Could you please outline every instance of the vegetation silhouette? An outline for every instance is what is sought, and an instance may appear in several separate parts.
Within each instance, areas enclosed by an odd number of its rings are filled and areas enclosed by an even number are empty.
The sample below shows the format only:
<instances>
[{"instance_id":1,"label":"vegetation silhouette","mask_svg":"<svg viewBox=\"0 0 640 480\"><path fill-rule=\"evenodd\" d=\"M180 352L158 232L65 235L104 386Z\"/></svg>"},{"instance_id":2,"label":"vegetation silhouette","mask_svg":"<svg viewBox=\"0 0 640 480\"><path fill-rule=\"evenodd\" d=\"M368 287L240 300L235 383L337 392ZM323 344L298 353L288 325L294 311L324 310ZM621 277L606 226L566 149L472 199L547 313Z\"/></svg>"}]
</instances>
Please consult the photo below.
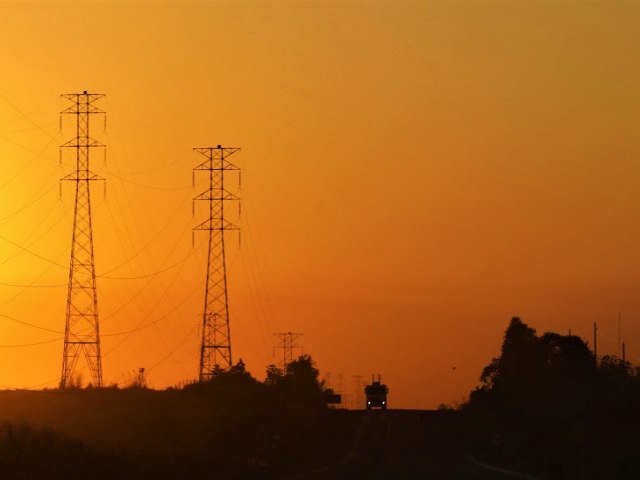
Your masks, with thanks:
<instances>
[{"instance_id":1,"label":"vegetation silhouette","mask_svg":"<svg viewBox=\"0 0 640 480\"><path fill-rule=\"evenodd\" d=\"M482 371L480 386L471 392L469 400L460 410L464 420L466 446L488 461L509 465L542 475L546 478L581 479L640 479L640 460L637 455L637 435L640 425L640 371L615 356L595 358L588 345L580 337L549 332L539 336L534 330L515 316L506 330L500 356L493 359Z\"/></svg>"},{"instance_id":2,"label":"vegetation silhouette","mask_svg":"<svg viewBox=\"0 0 640 480\"><path fill-rule=\"evenodd\" d=\"M259 382L246 369L242 360L227 371L216 367L210 380L185 386L184 391L206 396L210 399L217 415L223 419L212 432L212 436L217 437L216 442L235 446L221 452L220 460L236 459L241 462L293 471L305 465L325 461L317 452L321 451L329 458L343 450L348 444L353 421L338 421L337 416L329 414L325 400L328 391L319 379L319 371L310 355L303 355L286 365L284 370L272 364L267 367L265 381ZM337 431L348 433L338 438Z\"/></svg>"},{"instance_id":3,"label":"vegetation silhouette","mask_svg":"<svg viewBox=\"0 0 640 480\"><path fill-rule=\"evenodd\" d=\"M19 418L20 405L28 405L31 412L44 411L33 423L0 424L0 478L57 478L91 474L93 478L200 478L215 474L227 478L287 478L344 460L348 452L360 452L359 461L380 460L403 447L388 436L386 414L371 411L369 416L326 407L332 393L320 380L313 358L304 354L283 368L269 364L264 381L254 378L241 360L227 370L216 368L210 380L159 391L148 388L142 368L125 388L81 388L80 378L71 389L36 392L5 391L0 393L0 418ZM389 412L397 435L411 423L422 433L411 436L411 442L434 467L466 469L462 455L470 452L473 461L530 473L542 479L588 480L628 480L640 478L636 434L640 429L640 370L614 356L595 357L588 344L579 337L548 332L541 335L517 317L507 327L499 354L481 372L480 385L471 392L468 401L455 409L442 404L436 412ZM33 425L47 425L53 419L50 431Z\"/></svg>"},{"instance_id":4,"label":"vegetation silhouette","mask_svg":"<svg viewBox=\"0 0 640 480\"><path fill-rule=\"evenodd\" d=\"M143 370L124 388L80 388L81 381L71 389L38 392L8 391L0 393L0 418L19 418L22 413L9 414L8 410L30 413L31 424L12 422L0 427L0 478L58 478L86 473L95 478L193 478L211 475L213 471L227 478L263 478L292 474L336 460L349 448L357 421L342 412L329 411L324 401L326 391L311 357L306 355L293 361L283 370L270 364L264 383L250 375L241 359L230 370L216 369L211 380L159 391L147 388ZM50 430L41 429L49 423Z\"/></svg>"}]
</instances>

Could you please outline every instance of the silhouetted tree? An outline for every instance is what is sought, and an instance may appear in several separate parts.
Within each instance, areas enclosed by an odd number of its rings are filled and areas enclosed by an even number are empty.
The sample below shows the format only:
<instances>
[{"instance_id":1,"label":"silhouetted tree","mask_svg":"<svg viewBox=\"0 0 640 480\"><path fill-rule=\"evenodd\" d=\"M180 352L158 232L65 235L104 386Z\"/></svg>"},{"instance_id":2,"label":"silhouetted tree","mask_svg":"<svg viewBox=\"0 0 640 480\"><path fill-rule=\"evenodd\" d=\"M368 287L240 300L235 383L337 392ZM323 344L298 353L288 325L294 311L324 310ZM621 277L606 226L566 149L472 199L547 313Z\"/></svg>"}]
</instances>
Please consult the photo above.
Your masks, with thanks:
<instances>
[{"instance_id":1,"label":"silhouetted tree","mask_svg":"<svg viewBox=\"0 0 640 480\"><path fill-rule=\"evenodd\" d=\"M259 395L262 384L253 377L246 369L247 368L241 358L236 364L232 365L229 369L225 369L218 365L214 367L211 378L207 381L202 382L198 382L184 386L184 389L200 391L204 393L214 393L220 398L244 398Z\"/></svg>"},{"instance_id":2,"label":"silhouetted tree","mask_svg":"<svg viewBox=\"0 0 640 480\"><path fill-rule=\"evenodd\" d=\"M577 478L586 461L594 471L606 472L588 478L603 478L609 475L611 465L604 467L606 459L624 458L627 466L636 464L634 472L640 472L640 462L630 460L634 457L622 438L632 439L640 426L640 375L630 364L612 356L605 356L596 365L589 347L580 337L549 332L541 336L515 316L506 330L500 356L493 359L483 370L480 378L481 386L471 393L469 402L462 408L474 426L469 436L470 440L487 455L497 457L503 462L535 468L548 474L551 468L560 469L570 478ZM588 448L600 454L592 459L588 458ZM620 476L614 478L636 478Z\"/></svg>"},{"instance_id":3,"label":"silhouetted tree","mask_svg":"<svg viewBox=\"0 0 640 480\"><path fill-rule=\"evenodd\" d=\"M275 377L278 390L287 398L292 401L299 402L316 407L325 405L324 401L323 384L319 380L319 371L314 365L312 358L308 355L303 355L288 364L284 373L281 377Z\"/></svg>"},{"instance_id":4,"label":"silhouetted tree","mask_svg":"<svg viewBox=\"0 0 640 480\"><path fill-rule=\"evenodd\" d=\"M227 370L220 368L217 364L213 369L211 383L219 383L229 385L238 385L245 384L254 385L259 383L246 369L246 365L241 358L237 363L233 365Z\"/></svg>"},{"instance_id":5,"label":"silhouetted tree","mask_svg":"<svg viewBox=\"0 0 640 480\"><path fill-rule=\"evenodd\" d=\"M280 380L284 374L282 369L273 364L267 365L266 376L264 384L268 386L275 386Z\"/></svg>"},{"instance_id":6,"label":"silhouetted tree","mask_svg":"<svg viewBox=\"0 0 640 480\"><path fill-rule=\"evenodd\" d=\"M147 383L146 372L146 368L139 368L137 372L133 376L133 377L125 388L132 389L144 389L148 388Z\"/></svg>"}]
</instances>

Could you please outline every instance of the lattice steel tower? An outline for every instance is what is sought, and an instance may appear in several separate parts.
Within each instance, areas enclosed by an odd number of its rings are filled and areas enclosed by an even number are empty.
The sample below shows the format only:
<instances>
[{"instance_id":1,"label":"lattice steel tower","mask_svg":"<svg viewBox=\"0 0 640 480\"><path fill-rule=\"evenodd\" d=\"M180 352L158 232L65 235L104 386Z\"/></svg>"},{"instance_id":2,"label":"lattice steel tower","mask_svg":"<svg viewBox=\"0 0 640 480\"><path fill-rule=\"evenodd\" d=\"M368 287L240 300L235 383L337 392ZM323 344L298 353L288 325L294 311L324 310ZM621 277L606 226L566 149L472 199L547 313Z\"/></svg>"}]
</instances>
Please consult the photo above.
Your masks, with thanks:
<instances>
[{"instance_id":1,"label":"lattice steel tower","mask_svg":"<svg viewBox=\"0 0 640 480\"><path fill-rule=\"evenodd\" d=\"M286 370L288 364L292 362L294 358L294 351L297 350L302 351L302 346L296 341L304 334L295 332L274 333L279 338L279 342L275 347L275 349L282 349L282 363L278 363L282 370Z\"/></svg>"},{"instance_id":2,"label":"lattice steel tower","mask_svg":"<svg viewBox=\"0 0 640 480\"><path fill-rule=\"evenodd\" d=\"M80 94L65 94L61 96L72 104L60 114L76 115L76 136L60 147L75 149L76 155L76 170L60 180L75 182L75 203L67 302L63 359L60 387L65 388L69 386L77 370L79 357L84 357L94 386L102 387L102 371L93 243L90 186L92 181L105 180L90 171L90 151L95 148L104 148L103 144L90 137L91 116L106 114L96 104L105 94L91 94L86 91Z\"/></svg>"},{"instance_id":3,"label":"lattice steel tower","mask_svg":"<svg viewBox=\"0 0 640 480\"><path fill-rule=\"evenodd\" d=\"M209 188L193 199L208 202L208 218L193 229L196 231L201 230L208 231L208 255L204 305L202 321L202 334L199 369L199 381L209 380L217 368L227 369L232 366L232 356L228 302L225 248L225 231L240 229L225 217L225 202L230 201L238 201L239 197L225 189L225 171L239 171L238 167L228 161L229 157L241 149L233 147L223 147L219 145L215 147L193 148L207 159L194 168L194 172L201 171L208 172Z\"/></svg>"}]
</instances>

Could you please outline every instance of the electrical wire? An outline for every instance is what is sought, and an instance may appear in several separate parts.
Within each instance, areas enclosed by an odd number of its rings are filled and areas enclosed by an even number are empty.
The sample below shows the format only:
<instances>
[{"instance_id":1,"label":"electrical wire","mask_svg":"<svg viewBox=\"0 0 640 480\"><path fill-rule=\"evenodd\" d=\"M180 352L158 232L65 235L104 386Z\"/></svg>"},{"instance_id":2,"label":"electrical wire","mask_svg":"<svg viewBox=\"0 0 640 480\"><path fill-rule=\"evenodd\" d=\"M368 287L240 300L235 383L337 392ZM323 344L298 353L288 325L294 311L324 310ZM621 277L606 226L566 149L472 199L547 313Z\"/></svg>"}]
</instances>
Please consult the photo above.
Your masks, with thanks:
<instances>
[{"instance_id":1,"label":"electrical wire","mask_svg":"<svg viewBox=\"0 0 640 480\"><path fill-rule=\"evenodd\" d=\"M190 151L189 154L186 154L176 160L174 160L158 167L152 169L136 171L132 172L119 172L118 174L121 176L131 176L144 175L157 172L165 169L182 162L189 156L192 155ZM108 133L106 137L109 137Z\"/></svg>"},{"instance_id":2,"label":"electrical wire","mask_svg":"<svg viewBox=\"0 0 640 480\"><path fill-rule=\"evenodd\" d=\"M187 195L182 201L174 212L169 217L167 221L145 245L121 263L105 272L100 276L103 278L111 278L107 276L113 272L126 265L134 259L136 258L151 245L165 232L187 200L191 195ZM113 277L113 279L133 279L129 277ZM133 277L137 279L142 277Z\"/></svg>"},{"instance_id":3,"label":"electrical wire","mask_svg":"<svg viewBox=\"0 0 640 480\"><path fill-rule=\"evenodd\" d=\"M57 164L59 163L59 161L51 157L43 155L29 147L25 146L18 142L5 135L1 134L0 133L0 137L4 139L10 143L16 146L37 156L41 158Z\"/></svg>"},{"instance_id":4,"label":"electrical wire","mask_svg":"<svg viewBox=\"0 0 640 480\"><path fill-rule=\"evenodd\" d=\"M0 92L0 97L16 111L31 123L38 130L50 138L54 138L41 126L36 123L31 117L24 112L16 105L12 102L4 95Z\"/></svg>"},{"instance_id":5,"label":"electrical wire","mask_svg":"<svg viewBox=\"0 0 640 480\"><path fill-rule=\"evenodd\" d=\"M187 255L174 264L152 273L136 276L127 276L115 277L108 274L128 264L143 252L147 254L148 247L158 239L171 222L171 218L150 241L146 242L144 246L138 250L123 263L101 275L97 275L98 278L113 280L124 280L149 279L143 287L132 297L137 299L145 288L150 285L150 280L162 273L179 266L180 268L169 283L160 298L166 298L166 294L176 281L182 269L193 254L193 250ZM194 288L191 292L170 310L151 322L139 325L132 329L110 334L103 334L103 336L123 336L120 342L104 354L104 357L115 350L132 334L155 325L175 312L191 298L200 288ZM43 155L44 152L56 138L47 133L42 127L37 125L32 119L10 102L1 94L2 98L24 117L52 140L38 153L8 138L8 141L35 154L29 165L39 158L44 158L48 160L57 161ZM53 266L57 266L66 270L68 267L31 249L29 245L17 242L1 234L1 239L22 251L49 263L49 268L39 276L41 276ZM107 171L112 175L123 182L158 190L176 190L189 189L190 187L167 188L150 186L123 178L124 175L135 175L149 172L118 173ZM0 220L0 221L8 221L46 196L53 187L47 190L32 201L43 187L41 187L26 204L16 211ZM197 325L194 325L176 346L150 368L155 368L172 356L191 335ZM4 283L0 282L1 285L20 287L25 291L30 288L62 287L66 284L44 284L40 285L30 284ZM55 333L61 332L20 320L11 316L0 314L0 316L7 319L23 325ZM11 345L0 345L0 348L10 348L40 345L61 341L62 337L46 341ZM180 162L181 159L149 171L158 171ZM165 259L169 259L171 255L184 236L184 231L169 254ZM29 387L35 388L58 381L55 379ZM121 307L103 318L103 320L114 316L123 309ZM29 168L25 168L15 176L0 187L1 188L12 181ZM186 200L185 198L171 217L175 217ZM155 302L154 309L159 305L159 301ZM51 175L55 174L54 170Z\"/></svg>"},{"instance_id":6,"label":"electrical wire","mask_svg":"<svg viewBox=\"0 0 640 480\"><path fill-rule=\"evenodd\" d=\"M114 172L109 170L105 170L108 174L112 176L117 178L122 181L136 186L155 190L164 191L172 191L189 190L193 187L190 185L183 186L177 187L162 187L151 185L146 184L139 182L134 181L127 179L120 175Z\"/></svg>"},{"instance_id":7,"label":"electrical wire","mask_svg":"<svg viewBox=\"0 0 640 480\"><path fill-rule=\"evenodd\" d=\"M120 277L104 275L96 275L96 278L111 280L133 280L144 279L157 276L168 271L173 269L182 264L192 256L192 251L175 263L169 266L148 274L146 274L135 276L120 276Z\"/></svg>"},{"instance_id":8,"label":"electrical wire","mask_svg":"<svg viewBox=\"0 0 640 480\"><path fill-rule=\"evenodd\" d=\"M109 315L102 318L105 320L111 317L116 313L123 309L140 295L142 291L148 287L150 283L150 279L144 284L142 288L140 289L125 302L120 305L118 309L113 312ZM168 260L179 243L181 239L185 232L183 233L176 243L167 257ZM183 260L176 265L182 265L183 267L186 262ZM177 278L178 271L173 279ZM191 255L190 253L187 257ZM149 278L153 277L148 277Z\"/></svg>"},{"instance_id":9,"label":"electrical wire","mask_svg":"<svg viewBox=\"0 0 640 480\"><path fill-rule=\"evenodd\" d=\"M50 122L50 123L40 126L33 127L29 128L25 128L16 130L6 131L8 130L2 131L0 131L0 135L12 134L19 133L23 133L41 129L42 128L52 126L56 124L58 122Z\"/></svg>"},{"instance_id":10,"label":"electrical wire","mask_svg":"<svg viewBox=\"0 0 640 480\"><path fill-rule=\"evenodd\" d=\"M101 336L108 337L126 335L140 331L156 324L162 320L166 318L177 310L189 300L196 292L200 290L200 286L191 291L188 295L173 308L161 316L152 321L148 323L126 331L122 331L114 333L109 333L101 334Z\"/></svg>"},{"instance_id":11,"label":"electrical wire","mask_svg":"<svg viewBox=\"0 0 640 480\"><path fill-rule=\"evenodd\" d=\"M41 345L48 344L56 342L63 340L63 337L58 337L60 338L57 338L45 341L31 343L19 344L0 345L0 348L13 348L28 347Z\"/></svg>"},{"instance_id":12,"label":"electrical wire","mask_svg":"<svg viewBox=\"0 0 640 480\"><path fill-rule=\"evenodd\" d=\"M0 222L2 222L2 224L6 224L8 220L12 219L17 215L35 204L47 195L56 187L53 185L48 189L41 195L34 199L37 193L32 196L25 204L10 214L0 218ZM50 179L57 170L56 168L41 187L35 191L37 192L41 190L44 185L49 183Z\"/></svg>"},{"instance_id":13,"label":"electrical wire","mask_svg":"<svg viewBox=\"0 0 640 480\"><path fill-rule=\"evenodd\" d=\"M166 295L169 290L178 277L182 267L180 267L169 284L159 296L154 289L155 283L148 282L144 287L148 287L149 294L152 296L154 302L151 309L147 308L144 310L146 315L157 308L166 297ZM133 214L133 224L138 235L142 240L143 236L139 228L139 223L135 217L135 211L126 189L123 189L123 195L128 207L126 211ZM124 218L124 214L118 198L116 196L116 206L120 212L120 218ZM116 174L120 173L118 166L118 157L116 157L114 163L116 170ZM158 283L163 289L164 287L162 277L158 277ZM168 346L162 335L160 338L164 344L165 350ZM150 261L151 259L147 250L143 249L145 255ZM175 338L176 332L171 328L172 332L171 333L172 338ZM186 233L187 227L191 227L187 224L184 231ZM126 233L130 233L128 229ZM168 258L172 255L170 254L167 258ZM142 338L146 338L144 335Z\"/></svg>"},{"instance_id":14,"label":"electrical wire","mask_svg":"<svg viewBox=\"0 0 640 480\"><path fill-rule=\"evenodd\" d=\"M1 239L15 246L25 252L35 257L54 265L67 270L68 267L37 253L13 241L5 236L0 234L0 239Z\"/></svg>"},{"instance_id":15,"label":"electrical wire","mask_svg":"<svg viewBox=\"0 0 640 480\"><path fill-rule=\"evenodd\" d=\"M35 161L42 157L44 151L54 142L55 138L51 138L47 143L40 152L39 152L24 165L22 169L8 179L0 186L0 190L4 188L21 175L32 166Z\"/></svg>"},{"instance_id":16,"label":"electrical wire","mask_svg":"<svg viewBox=\"0 0 640 480\"><path fill-rule=\"evenodd\" d=\"M44 216L40 220L37 226L28 234L23 243L28 242L27 247L9 239L7 241L19 247L17 250L0 262L0 266L4 265L15 258L20 254L20 251L33 245L58 224L60 223L65 216L64 214L61 216L51 225L37 238L29 243L29 239L37 232L38 228L45 224L45 221L49 218L56 208L54 203Z\"/></svg>"},{"instance_id":17,"label":"electrical wire","mask_svg":"<svg viewBox=\"0 0 640 480\"><path fill-rule=\"evenodd\" d=\"M0 317L4 318L23 325L35 328L41 330L59 334L62 334L63 332L56 330L51 329L37 325L17 319L8 315L0 313Z\"/></svg>"},{"instance_id":18,"label":"electrical wire","mask_svg":"<svg viewBox=\"0 0 640 480\"><path fill-rule=\"evenodd\" d=\"M193 254L189 253L174 264L159 270L147 274L135 276L107 276L109 275L96 274L96 278L111 280L132 280L143 279L153 277L168 271L180 265ZM66 269L69 267L42 255L28 248L23 246L16 242L1 234L0 233L0 238L8 243L33 256L61 268ZM57 287L64 286L64 284L55 284L51 285L42 285L42 287ZM18 284L7 284L9 286L23 286ZM34 285L27 285L30 287ZM5 285L5 284L1 283L0 284Z\"/></svg>"},{"instance_id":19,"label":"electrical wire","mask_svg":"<svg viewBox=\"0 0 640 480\"><path fill-rule=\"evenodd\" d=\"M198 325L196 324L189 330L185 336L181 339L177 345L158 361L150 367L145 370L150 371L154 369L164 362L169 358L185 343L188 338L192 336L193 333L196 329Z\"/></svg>"},{"instance_id":20,"label":"electrical wire","mask_svg":"<svg viewBox=\"0 0 640 480\"><path fill-rule=\"evenodd\" d=\"M0 286L12 287L23 288L56 288L68 286L68 284L22 284L14 283L0 282Z\"/></svg>"}]
</instances>

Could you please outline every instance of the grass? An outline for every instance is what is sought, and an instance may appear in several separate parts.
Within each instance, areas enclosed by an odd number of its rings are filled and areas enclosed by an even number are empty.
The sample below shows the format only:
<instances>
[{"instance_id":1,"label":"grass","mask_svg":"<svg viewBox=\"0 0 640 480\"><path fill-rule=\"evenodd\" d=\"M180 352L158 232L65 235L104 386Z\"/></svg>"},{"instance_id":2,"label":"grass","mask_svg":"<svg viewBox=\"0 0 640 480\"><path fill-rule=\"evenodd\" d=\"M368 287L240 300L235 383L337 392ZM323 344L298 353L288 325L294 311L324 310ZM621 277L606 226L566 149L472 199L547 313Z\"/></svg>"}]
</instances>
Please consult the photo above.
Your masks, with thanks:
<instances>
[{"instance_id":1,"label":"grass","mask_svg":"<svg viewBox=\"0 0 640 480\"><path fill-rule=\"evenodd\" d=\"M314 409L245 391L235 394L212 391L185 390L109 389L60 391L0 391L0 478L78 478L85 475L97 478L194 478L209 474L213 470L227 478L275 478L280 473L296 472L341 458L350 446L357 418L344 412Z\"/></svg>"}]
</instances>

